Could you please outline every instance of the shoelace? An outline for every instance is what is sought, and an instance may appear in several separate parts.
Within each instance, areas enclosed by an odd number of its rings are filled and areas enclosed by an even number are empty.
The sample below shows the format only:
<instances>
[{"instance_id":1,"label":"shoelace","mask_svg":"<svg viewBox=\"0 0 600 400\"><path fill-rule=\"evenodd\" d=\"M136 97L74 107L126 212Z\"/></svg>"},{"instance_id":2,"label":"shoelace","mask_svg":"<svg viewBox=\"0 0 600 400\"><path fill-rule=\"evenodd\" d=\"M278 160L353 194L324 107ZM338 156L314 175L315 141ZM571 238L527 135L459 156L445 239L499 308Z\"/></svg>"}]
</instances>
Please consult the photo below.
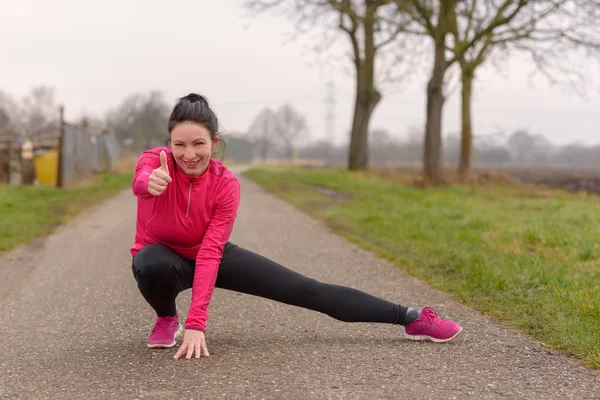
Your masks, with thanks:
<instances>
[{"instance_id":1,"label":"shoelace","mask_svg":"<svg viewBox=\"0 0 600 400\"><path fill-rule=\"evenodd\" d=\"M169 329L174 323L174 319L172 318L164 317L159 319L157 323L153 329L152 332L154 332L163 328Z\"/></svg>"},{"instance_id":2,"label":"shoelace","mask_svg":"<svg viewBox=\"0 0 600 400\"><path fill-rule=\"evenodd\" d=\"M429 307L425 307L421 312L421 315L425 318L432 328L436 329L438 325L436 322L438 318L438 313L437 315L436 311Z\"/></svg>"}]
</instances>

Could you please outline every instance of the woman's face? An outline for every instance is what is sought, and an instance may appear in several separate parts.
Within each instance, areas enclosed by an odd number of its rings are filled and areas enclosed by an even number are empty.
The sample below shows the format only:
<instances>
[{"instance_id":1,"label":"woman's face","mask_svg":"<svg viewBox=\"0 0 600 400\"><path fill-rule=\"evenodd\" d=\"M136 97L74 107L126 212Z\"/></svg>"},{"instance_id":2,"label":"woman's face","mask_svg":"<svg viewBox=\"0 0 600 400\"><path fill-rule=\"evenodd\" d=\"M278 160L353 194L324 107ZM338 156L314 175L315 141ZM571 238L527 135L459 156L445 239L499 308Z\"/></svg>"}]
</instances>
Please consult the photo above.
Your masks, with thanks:
<instances>
[{"instance_id":1,"label":"woman's face","mask_svg":"<svg viewBox=\"0 0 600 400\"><path fill-rule=\"evenodd\" d=\"M171 143L174 159L186 174L198 176L203 174L207 167L213 150L217 142L212 142L209 130L200 124L189 122L184 122L176 125L171 132Z\"/></svg>"}]
</instances>

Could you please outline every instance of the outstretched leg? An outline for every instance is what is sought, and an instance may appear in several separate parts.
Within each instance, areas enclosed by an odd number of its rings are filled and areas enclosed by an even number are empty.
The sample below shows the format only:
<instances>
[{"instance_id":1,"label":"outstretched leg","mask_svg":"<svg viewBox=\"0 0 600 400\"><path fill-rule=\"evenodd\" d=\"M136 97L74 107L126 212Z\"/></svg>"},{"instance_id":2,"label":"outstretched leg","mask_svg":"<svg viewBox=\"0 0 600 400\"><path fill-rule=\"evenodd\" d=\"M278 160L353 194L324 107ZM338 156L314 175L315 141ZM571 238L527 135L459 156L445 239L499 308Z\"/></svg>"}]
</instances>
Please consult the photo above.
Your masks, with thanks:
<instances>
[{"instance_id":1,"label":"outstretched leg","mask_svg":"<svg viewBox=\"0 0 600 400\"><path fill-rule=\"evenodd\" d=\"M216 287L253 295L320 312L342 321L349 322L366 322L399 324L404 325L413 321L418 317L418 311L414 310L414 315L407 316L407 307L387 301L364 292L348 287L326 283L307 277L291 270L267 258L229 243L224 252L220 266L216 283Z\"/></svg>"},{"instance_id":2,"label":"outstretched leg","mask_svg":"<svg viewBox=\"0 0 600 400\"><path fill-rule=\"evenodd\" d=\"M457 323L439 318L434 309L428 306L421 311L396 304L355 289L343 286L321 282L293 271L265 257L229 243L225 247L217 278L216 287L253 295L320 312L345 322L367 322L405 325L405 337L414 340L431 340L437 342L449 341L457 336L462 329Z\"/></svg>"}]
</instances>

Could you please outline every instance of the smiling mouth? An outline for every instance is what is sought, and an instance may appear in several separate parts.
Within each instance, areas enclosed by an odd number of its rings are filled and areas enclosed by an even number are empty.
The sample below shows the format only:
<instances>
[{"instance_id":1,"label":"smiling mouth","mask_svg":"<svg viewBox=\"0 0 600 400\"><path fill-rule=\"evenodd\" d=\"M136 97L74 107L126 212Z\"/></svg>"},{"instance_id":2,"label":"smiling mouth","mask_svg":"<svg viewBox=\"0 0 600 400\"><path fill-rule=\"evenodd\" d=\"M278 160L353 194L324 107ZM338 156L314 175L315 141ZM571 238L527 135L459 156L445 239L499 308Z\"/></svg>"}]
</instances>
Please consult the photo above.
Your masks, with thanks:
<instances>
[{"instance_id":1,"label":"smiling mouth","mask_svg":"<svg viewBox=\"0 0 600 400\"><path fill-rule=\"evenodd\" d=\"M192 163L188 162L185 162L186 167L190 168L194 168L198 166L199 162L200 161L197 161Z\"/></svg>"}]
</instances>

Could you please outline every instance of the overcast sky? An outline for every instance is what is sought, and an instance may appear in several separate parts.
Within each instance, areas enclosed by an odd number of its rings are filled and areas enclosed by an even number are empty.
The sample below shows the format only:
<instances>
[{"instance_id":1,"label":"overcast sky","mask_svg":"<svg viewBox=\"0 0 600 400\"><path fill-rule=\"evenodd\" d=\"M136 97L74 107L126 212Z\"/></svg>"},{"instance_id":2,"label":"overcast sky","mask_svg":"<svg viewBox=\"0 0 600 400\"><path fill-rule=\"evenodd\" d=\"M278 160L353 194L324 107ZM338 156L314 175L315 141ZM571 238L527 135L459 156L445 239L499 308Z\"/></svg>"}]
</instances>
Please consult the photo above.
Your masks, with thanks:
<instances>
[{"instance_id":1,"label":"overcast sky","mask_svg":"<svg viewBox=\"0 0 600 400\"><path fill-rule=\"evenodd\" d=\"M307 117L313 137L325 137L326 72L314 64L314 53L306 52L302 42L285 43L285 34L294 31L289 19L272 15L263 15L249 26L242 0L174 0L170 1L142 0L0 0L0 89L18 98L26 95L33 85L50 85L56 89L57 99L66 106L67 118L74 118L85 112L99 116L118 104L129 94L157 89L163 91L169 103L190 92L198 92L208 97L219 116L225 131L245 131L258 112L265 106L276 108L287 101ZM531 67L525 60L510 59L507 77L501 76L492 67L482 70L476 83L473 105L475 135L525 128L543 135L556 144L574 143L600 144L600 86L595 78L585 100L558 88L552 88L541 78L532 87L529 74ZM423 130L425 109L425 78L417 74L400 90L389 87L375 113L371 126L385 128L395 135L405 135L411 127ZM339 142L350 128L353 99L353 77L339 69L334 71L336 109L335 141ZM460 130L459 90L455 90L446 103L444 115L444 134ZM339 41L338 52L345 49L346 41ZM591 68L599 76L596 65ZM591 63L583 58L580 63Z\"/></svg>"}]
</instances>

